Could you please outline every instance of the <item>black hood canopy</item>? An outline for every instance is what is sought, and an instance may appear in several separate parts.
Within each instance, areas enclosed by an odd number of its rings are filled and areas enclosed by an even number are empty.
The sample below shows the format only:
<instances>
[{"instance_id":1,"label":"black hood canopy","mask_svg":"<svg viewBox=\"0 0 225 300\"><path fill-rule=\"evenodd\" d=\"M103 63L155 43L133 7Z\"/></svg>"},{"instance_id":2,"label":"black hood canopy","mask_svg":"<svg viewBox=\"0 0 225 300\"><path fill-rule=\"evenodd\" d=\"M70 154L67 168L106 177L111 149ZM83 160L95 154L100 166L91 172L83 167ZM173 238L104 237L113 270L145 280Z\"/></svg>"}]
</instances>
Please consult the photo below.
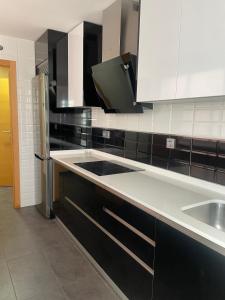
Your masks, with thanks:
<instances>
[{"instance_id":1,"label":"black hood canopy","mask_svg":"<svg viewBox=\"0 0 225 300\"><path fill-rule=\"evenodd\" d=\"M136 102L136 63L137 59L136 56L129 53L127 53L92 67L92 75L97 93L104 102L104 107L105 112L124 113L142 113L143 111L142 106Z\"/></svg>"}]
</instances>

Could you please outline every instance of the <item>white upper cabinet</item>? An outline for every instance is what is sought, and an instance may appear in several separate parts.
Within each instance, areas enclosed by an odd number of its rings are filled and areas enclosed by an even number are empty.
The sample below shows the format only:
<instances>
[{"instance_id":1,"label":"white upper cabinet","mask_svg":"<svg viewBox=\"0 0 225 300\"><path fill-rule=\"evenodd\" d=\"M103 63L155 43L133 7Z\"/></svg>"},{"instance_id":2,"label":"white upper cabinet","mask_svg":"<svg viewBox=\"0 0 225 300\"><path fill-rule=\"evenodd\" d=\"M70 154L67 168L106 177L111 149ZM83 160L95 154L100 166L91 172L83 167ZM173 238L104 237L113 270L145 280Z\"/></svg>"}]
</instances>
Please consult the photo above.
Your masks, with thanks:
<instances>
[{"instance_id":1,"label":"white upper cabinet","mask_svg":"<svg viewBox=\"0 0 225 300\"><path fill-rule=\"evenodd\" d=\"M219 0L141 0L141 7L140 37L139 46L138 86L137 97L137 101L153 101L216 96L225 95L225 0Z\"/></svg>"},{"instance_id":2,"label":"white upper cabinet","mask_svg":"<svg viewBox=\"0 0 225 300\"><path fill-rule=\"evenodd\" d=\"M203 97L225 95L225 0L181 0L182 4L181 32L180 37L179 71L178 73L177 92L176 99L184 98Z\"/></svg>"},{"instance_id":3,"label":"white upper cabinet","mask_svg":"<svg viewBox=\"0 0 225 300\"><path fill-rule=\"evenodd\" d=\"M139 43L138 74L137 97L137 101L141 102L174 99L176 96L176 89L178 69L179 51L179 38L180 28L181 6L181 0L172 0L168 1L162 0L141 0L140 34Z\"/></svg>"},{"instance_id":4,"label":"white upper cabinet","mask_svg":"<svg viewBox=\"0 0 225 300\"><path fill-rule=\"evenodd\" d=\"M82 23L68 33L68 60L69 64L68 65L68 107L79 107L84 105L83 94L83 49L84 27L84 23Z\"/></svg>"}]
</instances>

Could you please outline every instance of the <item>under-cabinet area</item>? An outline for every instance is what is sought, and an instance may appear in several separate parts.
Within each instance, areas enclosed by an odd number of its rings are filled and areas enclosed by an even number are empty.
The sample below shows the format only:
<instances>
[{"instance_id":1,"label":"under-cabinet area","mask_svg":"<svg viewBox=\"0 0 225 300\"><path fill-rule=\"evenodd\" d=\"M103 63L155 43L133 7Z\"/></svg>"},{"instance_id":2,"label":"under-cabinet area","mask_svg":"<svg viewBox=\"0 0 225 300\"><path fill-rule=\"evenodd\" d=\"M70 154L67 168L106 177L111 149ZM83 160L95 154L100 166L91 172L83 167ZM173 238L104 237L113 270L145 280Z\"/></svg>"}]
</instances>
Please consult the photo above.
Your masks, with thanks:
<instances>
[{"instance_id":1,"label":"under-cabinet area","mask_svg":"<svg viewBox=\"0 0 225 300\"><path fill-rule=\"evenodd\" d=\"M225 274L225 267L224 256L170 226L143 210L117 196L96 184L68 169L55 161L54 166L54 201L53 208L57 218L62 222L75 238L86 250L122 293L125 298L136 300L190 300L225 300L225 288L223 281Z\"/></svg>"}]
</instances>

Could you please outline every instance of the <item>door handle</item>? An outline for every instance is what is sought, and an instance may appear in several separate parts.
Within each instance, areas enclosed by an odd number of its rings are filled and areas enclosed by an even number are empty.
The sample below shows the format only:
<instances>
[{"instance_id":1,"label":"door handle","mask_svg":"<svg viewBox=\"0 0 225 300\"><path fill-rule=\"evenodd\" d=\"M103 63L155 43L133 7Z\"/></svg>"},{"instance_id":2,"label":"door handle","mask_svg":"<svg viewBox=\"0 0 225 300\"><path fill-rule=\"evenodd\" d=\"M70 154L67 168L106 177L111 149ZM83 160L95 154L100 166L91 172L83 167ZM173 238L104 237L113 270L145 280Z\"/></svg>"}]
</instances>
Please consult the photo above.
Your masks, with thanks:
<instances>
[{"instance_id":1,"label":"door handle","mask_svg":"<svg viewBox=\"0 0 225 300\"><path fill-rule=\"evenodd\" d=\"M2 133L11 133L11 131L9 130L3 130Z\"/></svg>"}]
</instances>

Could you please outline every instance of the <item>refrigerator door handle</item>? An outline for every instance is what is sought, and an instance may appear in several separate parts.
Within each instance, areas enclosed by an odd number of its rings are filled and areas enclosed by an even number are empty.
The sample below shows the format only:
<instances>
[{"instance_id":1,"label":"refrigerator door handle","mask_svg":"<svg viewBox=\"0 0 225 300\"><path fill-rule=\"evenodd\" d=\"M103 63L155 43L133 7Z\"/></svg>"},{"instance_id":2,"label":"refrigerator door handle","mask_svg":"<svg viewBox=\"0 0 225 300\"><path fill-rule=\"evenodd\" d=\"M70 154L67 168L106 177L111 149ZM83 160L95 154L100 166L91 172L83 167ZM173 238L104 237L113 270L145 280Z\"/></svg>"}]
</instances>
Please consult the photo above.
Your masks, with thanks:
<instances>
[{"instance_id":1,"label":"refrigerator door handle","mask_svg":"<svg viewBox=\"0 0 225 300\"><path fill-rule=\"evenodd\" d=\"M46 158L42 157L39 155L35 153L35 157L40 160L43 161L47 160L51 160L51 158L50 157Z\"/></svg>"},{"instance_id":2,"label":"refrigerator door handle","mask_svg":"<svg viewBox=\"0 0 225 300\"><path fill-rule=\"evenodd\" d=\"M40 160L43 161L44 161L44 158L43 158L37 154L35 152L35 157Z\"/></svg>"}]
</instances>

